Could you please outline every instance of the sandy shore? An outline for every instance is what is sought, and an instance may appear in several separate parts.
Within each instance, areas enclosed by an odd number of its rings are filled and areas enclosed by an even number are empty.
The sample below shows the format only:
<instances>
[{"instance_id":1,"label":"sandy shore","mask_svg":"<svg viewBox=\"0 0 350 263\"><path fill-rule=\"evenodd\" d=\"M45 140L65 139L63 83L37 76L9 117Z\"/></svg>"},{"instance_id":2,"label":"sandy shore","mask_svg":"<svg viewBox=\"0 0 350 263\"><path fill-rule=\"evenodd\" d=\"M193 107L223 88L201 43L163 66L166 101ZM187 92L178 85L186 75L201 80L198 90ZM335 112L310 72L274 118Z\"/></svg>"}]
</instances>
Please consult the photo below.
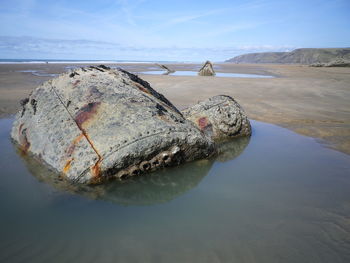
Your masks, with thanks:
<instances>
[{"instance_id":1,"label":"sandy shore","mask_svg":"<svg viewBox=\"0 0 350 263\"><path fill-rule=\"evenodd\" d=\"M270 75L276 76L276 78L267 79L249 78L230 78L152 75L139 75L144 79L150 82L151 86L163 94L181 109L213 95L222 94L230 95L237 99L246 111L249 118L279 125L295 131L301 134L321 139L328 146L343 152L350 154L350 68L314 68L298 65L254 65L232 64L216 64L215 69L219 72L225 72ZM40 74L47 74L61 73L75 65L55 64L0 64L0 117L4 117L14 113L18 110L20 100L28 95L32 89L52 76L35 76L30 72L18 72L20 71L35 70ZM156 70L155 65L145 64L120 64L119 66L131 72L140 72L149 69ZM168 66L177 70L198 70L201 65L189 64L175 64Z\"/></svg>"}]
</instances>

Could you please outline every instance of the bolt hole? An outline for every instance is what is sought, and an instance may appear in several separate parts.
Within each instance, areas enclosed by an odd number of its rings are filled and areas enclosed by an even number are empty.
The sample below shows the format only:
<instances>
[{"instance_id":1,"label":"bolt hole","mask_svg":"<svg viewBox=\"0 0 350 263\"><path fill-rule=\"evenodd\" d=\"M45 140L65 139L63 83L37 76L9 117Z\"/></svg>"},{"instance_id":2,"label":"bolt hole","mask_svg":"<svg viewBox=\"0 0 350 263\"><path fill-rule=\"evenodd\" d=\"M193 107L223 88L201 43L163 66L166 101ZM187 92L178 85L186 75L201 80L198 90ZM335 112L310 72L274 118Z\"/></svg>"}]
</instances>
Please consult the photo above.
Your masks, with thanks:
<instances>
[{"instance_id":1,"label":"bolt hole","mask_svg":"<svg viewBox=\"0 0 350 263\"><path fill-rule=\"evenodd\" d=\"M142 166L144 170L148 170L150 168L150 164L146 163L144 164L142 165L144 166Z\"/></svg>"},{"instance_id":2,"label":"bolt hole","mask_svg":"<svg viewBox=\"0 0 350 263\"><path fill-rule=\"evenodd\" d=\"M128 177L128 173L123 173L120 175L120 179L126 179Z\"/></svg>"},{"instance_id":3,"label":"bolt hole","mask_svg":"<svg viewBox=\"0 0 350 263\"><path fill-rule=\"evenodd\" d=\"M135 176L140 174L140 171L137 169L136 169L132 171L132 175Z\"/></svg>"}]
</instances>

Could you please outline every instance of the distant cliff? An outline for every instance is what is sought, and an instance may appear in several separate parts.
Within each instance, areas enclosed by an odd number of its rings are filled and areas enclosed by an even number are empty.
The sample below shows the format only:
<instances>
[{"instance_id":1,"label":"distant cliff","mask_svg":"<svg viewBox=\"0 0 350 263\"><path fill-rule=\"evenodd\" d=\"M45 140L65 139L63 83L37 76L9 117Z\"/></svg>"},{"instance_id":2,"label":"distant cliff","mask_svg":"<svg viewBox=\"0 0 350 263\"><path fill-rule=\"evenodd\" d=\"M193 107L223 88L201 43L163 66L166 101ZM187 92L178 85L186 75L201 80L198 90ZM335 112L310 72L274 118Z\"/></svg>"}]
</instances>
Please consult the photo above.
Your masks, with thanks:
<instances>
[{"instance_id":1,"label":"distant cliff","mask_svg":"<svg viewBox=\"0 0 350 263\"><path fill-rule=\"evenodd\" d=\"M225 62L242 63L279 63L283 64L296 63L302 64L325 63L329 63L336 60L340 59L345 60L350 60L350 48L302 48L300 49L296 49L290 52L274 52L252 53L246 54L234 57Z\"/></svg>"}]
</instances>

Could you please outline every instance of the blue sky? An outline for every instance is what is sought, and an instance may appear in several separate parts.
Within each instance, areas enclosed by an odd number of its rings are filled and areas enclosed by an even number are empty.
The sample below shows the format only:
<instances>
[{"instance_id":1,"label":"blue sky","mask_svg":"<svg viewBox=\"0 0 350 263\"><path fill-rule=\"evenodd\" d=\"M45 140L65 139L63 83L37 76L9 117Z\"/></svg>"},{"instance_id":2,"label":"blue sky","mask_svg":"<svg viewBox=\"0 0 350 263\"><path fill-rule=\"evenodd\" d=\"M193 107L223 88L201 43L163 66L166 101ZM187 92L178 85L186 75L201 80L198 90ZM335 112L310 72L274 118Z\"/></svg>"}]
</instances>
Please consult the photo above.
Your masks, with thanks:
<instances>
[{"instance_id":1,"label":"blue sky","mask_svg":"<svg viewBox=\"0 0 350 263\"><path fill-rule=\"evenodd\" d=\"M199 61L209 59L215 61L221 61L243 53L270 51L286 51L302 47L350 47L350 0L302 0L254 0L250 1L218 0L214 1L204 0L199 1L183 0L170 1L162 0L101 0L97 1L63 0L48 1L36 0L0 0L0 58L80 59L125 60Z\"/></svg>"}]
</instances>

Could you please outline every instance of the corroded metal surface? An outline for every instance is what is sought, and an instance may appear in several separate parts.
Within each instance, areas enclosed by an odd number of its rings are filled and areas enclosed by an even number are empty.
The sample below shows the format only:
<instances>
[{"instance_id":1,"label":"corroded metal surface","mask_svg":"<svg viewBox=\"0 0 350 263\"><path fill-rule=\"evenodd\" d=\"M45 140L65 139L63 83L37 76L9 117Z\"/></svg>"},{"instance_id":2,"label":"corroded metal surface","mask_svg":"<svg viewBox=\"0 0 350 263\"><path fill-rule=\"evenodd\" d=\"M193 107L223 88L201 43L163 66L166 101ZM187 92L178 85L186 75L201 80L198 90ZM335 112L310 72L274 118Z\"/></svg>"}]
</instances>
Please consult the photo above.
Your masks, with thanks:
<instances>
[{"instance_id":1,"label":"corroded metal surface","mask_svg":"<svg viewBox=\"0 0 350 263\"><path fill-rule=\"evenodd\" d=\"M248 118L239 104L230 96L218 95L201 102L189 108L182 111L185 118L196 124L198 128L208 136L216 140L236 137L241 136L251 136L251 127Z\"/></svg>"},{"instance_id":2,"label":"corroded metal surface","mask_svg":"<svg viewBox=\"0 0 350 263\"><path fill-rule=\"evenodd\" d=\"M23 109L17 114L11 135L24 151L34 155L71 180L83 183L97 183L113 177L126 177L162 167L169 166L196 159L206 157L215 152L213 140L202 133L194 124L184 118L180 112L163 96L151 88L148 83L134 75L122 70L114 70L101 66L78 69L73 72L64 74L45 83L33 91L29 98L22 103Z\"/></svg>"},{"instance_id":3,"label":"corroded metal surface","mask_svg":"<svg viewBox=\"0 0 350 263\"><path fill-rule=\"evenodd\" d=\"M241 135L250 135L250 127L247 119L237 103L232 98L224 96L216 96L185 111L186 118L162 95L153 90L148 83L134 75L121 69L113 70L105 66L76 69L72 72L63 74L43 84L33 91L29 98L22 100L22 110L17 114L10 137L18 144L23 155L30 154L41 160L70 181L81 183L98 183L115 178L124 178L193 160L210 156L217 150L213 139Z\"/></svg>"}]
</instances>

